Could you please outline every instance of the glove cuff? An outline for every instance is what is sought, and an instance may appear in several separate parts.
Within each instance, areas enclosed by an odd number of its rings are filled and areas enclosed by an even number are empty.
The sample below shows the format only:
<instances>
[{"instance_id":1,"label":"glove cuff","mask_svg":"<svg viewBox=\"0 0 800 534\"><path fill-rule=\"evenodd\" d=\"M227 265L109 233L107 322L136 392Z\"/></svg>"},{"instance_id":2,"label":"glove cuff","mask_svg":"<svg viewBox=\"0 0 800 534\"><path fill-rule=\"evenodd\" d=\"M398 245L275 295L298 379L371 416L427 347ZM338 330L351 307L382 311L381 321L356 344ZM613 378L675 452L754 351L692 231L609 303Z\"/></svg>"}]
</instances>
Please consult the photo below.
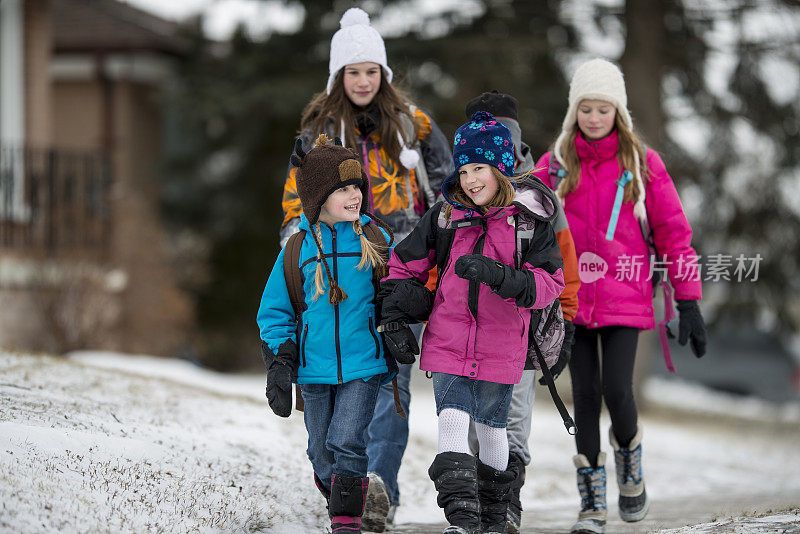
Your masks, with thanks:
<instances>
[{"instance_id":1,"label":"glove cuff","mask_svg":"<svg viewBox=\"0 0 800 534\"><path fill-rule=\"evenodd\" d=\"M406 327L407 327L407 323L403 321L389 321L383 323L377 327L376 331L380 333L398 331Z\"/></svg>"},{"instance_id":2,"label":"glove cuff","mask_svg":"<svg viewBox=\"0 0 800 534\"><path fill-rule=\"evenodd\" d=\"M694 300L676 300L677 304L676 306L679 312L683 312L693 310L699 310L698 301Z\"/></svg>"}]
</instances>

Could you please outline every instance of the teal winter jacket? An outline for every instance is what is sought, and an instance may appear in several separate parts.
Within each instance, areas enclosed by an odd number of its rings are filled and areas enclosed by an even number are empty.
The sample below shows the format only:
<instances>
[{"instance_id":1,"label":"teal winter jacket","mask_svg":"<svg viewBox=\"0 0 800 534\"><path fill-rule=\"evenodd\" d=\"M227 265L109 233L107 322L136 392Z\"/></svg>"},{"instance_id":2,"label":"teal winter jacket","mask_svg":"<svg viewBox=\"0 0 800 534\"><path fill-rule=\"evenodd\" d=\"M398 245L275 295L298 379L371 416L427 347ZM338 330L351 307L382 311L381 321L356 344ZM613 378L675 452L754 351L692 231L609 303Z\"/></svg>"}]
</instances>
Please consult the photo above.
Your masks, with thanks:
<instances>
[{"instance_id":1,"label":"teal winter jacket","mask_svg":"<svg viewBox=\"0 0 800 534\"><path fill-rule=\"evenodd\" d=\"M339 222L332 227L320 222L322 249L334 280L346 293L348 298L335 305L329 304L327 278L325 276L325 293L314 301L315 287L314 281L317 264L317 250L308 221L303 213L298 229L307 231L301 247L299 263L301 268L306 308L297 323L286 284L283 265L285 249L280 252L263 292L257 318L261 339L273 354L277 354L280 346L289 340L295 343L298 353L297 384L340 384L356 379L365 379L388 372L381 335L377 332L376 297L372 269L359 270L357 266L361 259L361 243L350 222ZM366 225L371 218L361 214L361 225Z\"/></svg>"}]
</instances>

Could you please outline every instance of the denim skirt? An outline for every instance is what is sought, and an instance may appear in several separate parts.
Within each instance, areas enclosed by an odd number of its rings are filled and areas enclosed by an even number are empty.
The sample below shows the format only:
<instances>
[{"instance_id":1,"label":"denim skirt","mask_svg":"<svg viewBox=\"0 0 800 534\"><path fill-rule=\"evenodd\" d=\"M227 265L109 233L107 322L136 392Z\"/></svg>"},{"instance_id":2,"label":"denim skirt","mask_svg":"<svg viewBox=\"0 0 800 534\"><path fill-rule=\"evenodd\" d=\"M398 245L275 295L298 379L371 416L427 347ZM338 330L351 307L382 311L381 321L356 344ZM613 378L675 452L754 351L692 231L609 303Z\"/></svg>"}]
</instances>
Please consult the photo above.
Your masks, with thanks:
<instances>
[{"instance_id":1,"label":"denim skirt","mask_svg":"<svg viewBox=\"0 0 800 534\"><path fill-rule=\"evenodd\" d=\"M432 377L437 416L444 408L454 408L468 413L473 421L495 428L506 428L513 388L513 384L503 384L473 379L456 375L433 372Z\"/></svg>"}]
</instances>

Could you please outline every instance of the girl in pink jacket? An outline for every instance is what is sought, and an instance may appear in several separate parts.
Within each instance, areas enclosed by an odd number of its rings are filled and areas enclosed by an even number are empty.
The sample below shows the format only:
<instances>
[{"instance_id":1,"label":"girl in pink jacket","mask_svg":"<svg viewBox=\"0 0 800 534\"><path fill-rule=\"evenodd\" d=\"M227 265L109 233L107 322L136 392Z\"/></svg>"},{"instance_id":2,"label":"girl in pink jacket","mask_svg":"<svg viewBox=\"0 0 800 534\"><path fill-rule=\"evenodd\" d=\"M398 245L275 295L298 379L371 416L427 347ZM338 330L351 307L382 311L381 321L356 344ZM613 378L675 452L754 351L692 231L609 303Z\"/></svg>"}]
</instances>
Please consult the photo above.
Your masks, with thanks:
<instances>
[{"instance_id":1,"label":"girl in pink jacket","mask_svg":"<svg viewBox=\"0 0 800 534\"><path fill-rule=\"evenodd\" d=\"M555 190L562 202L574 240L581 280L570 369L575 410L577 456L573 457L582 502L578 520L571 532L603 533L606 517L605 486L605 453L600 451L599 417L604 399L612 422L608 437L614 450L619 496L618 506L621 519L631 522L640 521L648 512L648 501L641 470L642 436L632 389L634 362L639 330L654 328L653 291L650 254L645 236L651 230L655 248L674 290L680 317L680 344L690 343L697 358L705 354L705 326L697 304L702 295L696 254L691 245L692 232L671 179L659 155L643 145L633 130L622 73L613 63L596 58L581 65L572 78L569 95L569 108L552 152L545 154L537 164L538 175Z\"/></svg>"},{"instance_id":2,"label":"girl in pink jacket","mask_svg":"<svg viewBox=\"0 0 800 534\"><path fill-rule=\"evenodd\" d=\"M422 341L420 368L431 373L439 423L439 451L428 472L438 492L437 500L450 524L445 533L505 532L509 487L515 476L508 468L509 449L506 428L513 385L519 382L525 365L532 310L544 308L557 299L564 288L561 254L552 224L558 201L545 184L520 191L514 190L514 147L509 129L488 113L480 111L456 131L453 154L456 171L445 179L441 190L446 202L439 202L426 213L409 236L395 247L388 264L389 274L381 283L381 326L388 350L402 363L412 363L418 347L407 323L429 319ZM474 421L480 445L478 459L470 453L468 438L470 420ZM433 266L438 266L439 278L435 296L424 285Z\"/></svg>"}]
</instances>

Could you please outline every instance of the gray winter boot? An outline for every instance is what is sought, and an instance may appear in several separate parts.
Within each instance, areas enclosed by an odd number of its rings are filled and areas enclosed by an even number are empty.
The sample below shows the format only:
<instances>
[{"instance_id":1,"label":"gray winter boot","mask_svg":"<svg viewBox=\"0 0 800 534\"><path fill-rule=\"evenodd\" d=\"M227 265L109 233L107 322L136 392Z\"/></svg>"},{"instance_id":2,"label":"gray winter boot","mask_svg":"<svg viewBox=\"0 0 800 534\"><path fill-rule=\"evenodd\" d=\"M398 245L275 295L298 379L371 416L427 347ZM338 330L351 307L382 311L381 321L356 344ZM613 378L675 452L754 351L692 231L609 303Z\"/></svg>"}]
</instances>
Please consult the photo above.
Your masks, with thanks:
<instances>
[{"instance_id":1,"label":"gray winter boot","mask_svg":"<svg viewBox=\"0 0 800 534\"><path fill-rule=\"evenodd\" d=\"M619 495L618 506L621 519L627 522L635 522L643 520L648 513L649 501L643 480L642 463L642 426L637 423L637 432L627 447L621 447L617 441L612 428L609 429L609 438L614 451L616 470L616 476L619 488Z\"/></svg>"},{"instance_id":2,"label":"gray winter boot","mask_svg":"<svg viewBox=\"0 0 800 534\"><path fill-rule=\"evenodd\" d=\"M366 502L362 519L363 530L378 533L385 531L387 524L387 516L390 510L390 500L383 479L375 472L368 473L369 483L366 498Z\"/></svg>"},{"instance_id":3,"label":"gray winter boot","mask_svg":"<svg viewBox=\"0 0 800 534\"><path fill-rule=\"evenodd\" d=\"M599 452L597 459L597 467L593 469L585 455L578 454L573 457L574 464L577 469L577 482L581 500L581 510L578 516L578 520L571 528L571 534L604 534L607 514L606 495L606 475L605 466L606 456L604 452Z\"/></svg>"}]
</instances>

